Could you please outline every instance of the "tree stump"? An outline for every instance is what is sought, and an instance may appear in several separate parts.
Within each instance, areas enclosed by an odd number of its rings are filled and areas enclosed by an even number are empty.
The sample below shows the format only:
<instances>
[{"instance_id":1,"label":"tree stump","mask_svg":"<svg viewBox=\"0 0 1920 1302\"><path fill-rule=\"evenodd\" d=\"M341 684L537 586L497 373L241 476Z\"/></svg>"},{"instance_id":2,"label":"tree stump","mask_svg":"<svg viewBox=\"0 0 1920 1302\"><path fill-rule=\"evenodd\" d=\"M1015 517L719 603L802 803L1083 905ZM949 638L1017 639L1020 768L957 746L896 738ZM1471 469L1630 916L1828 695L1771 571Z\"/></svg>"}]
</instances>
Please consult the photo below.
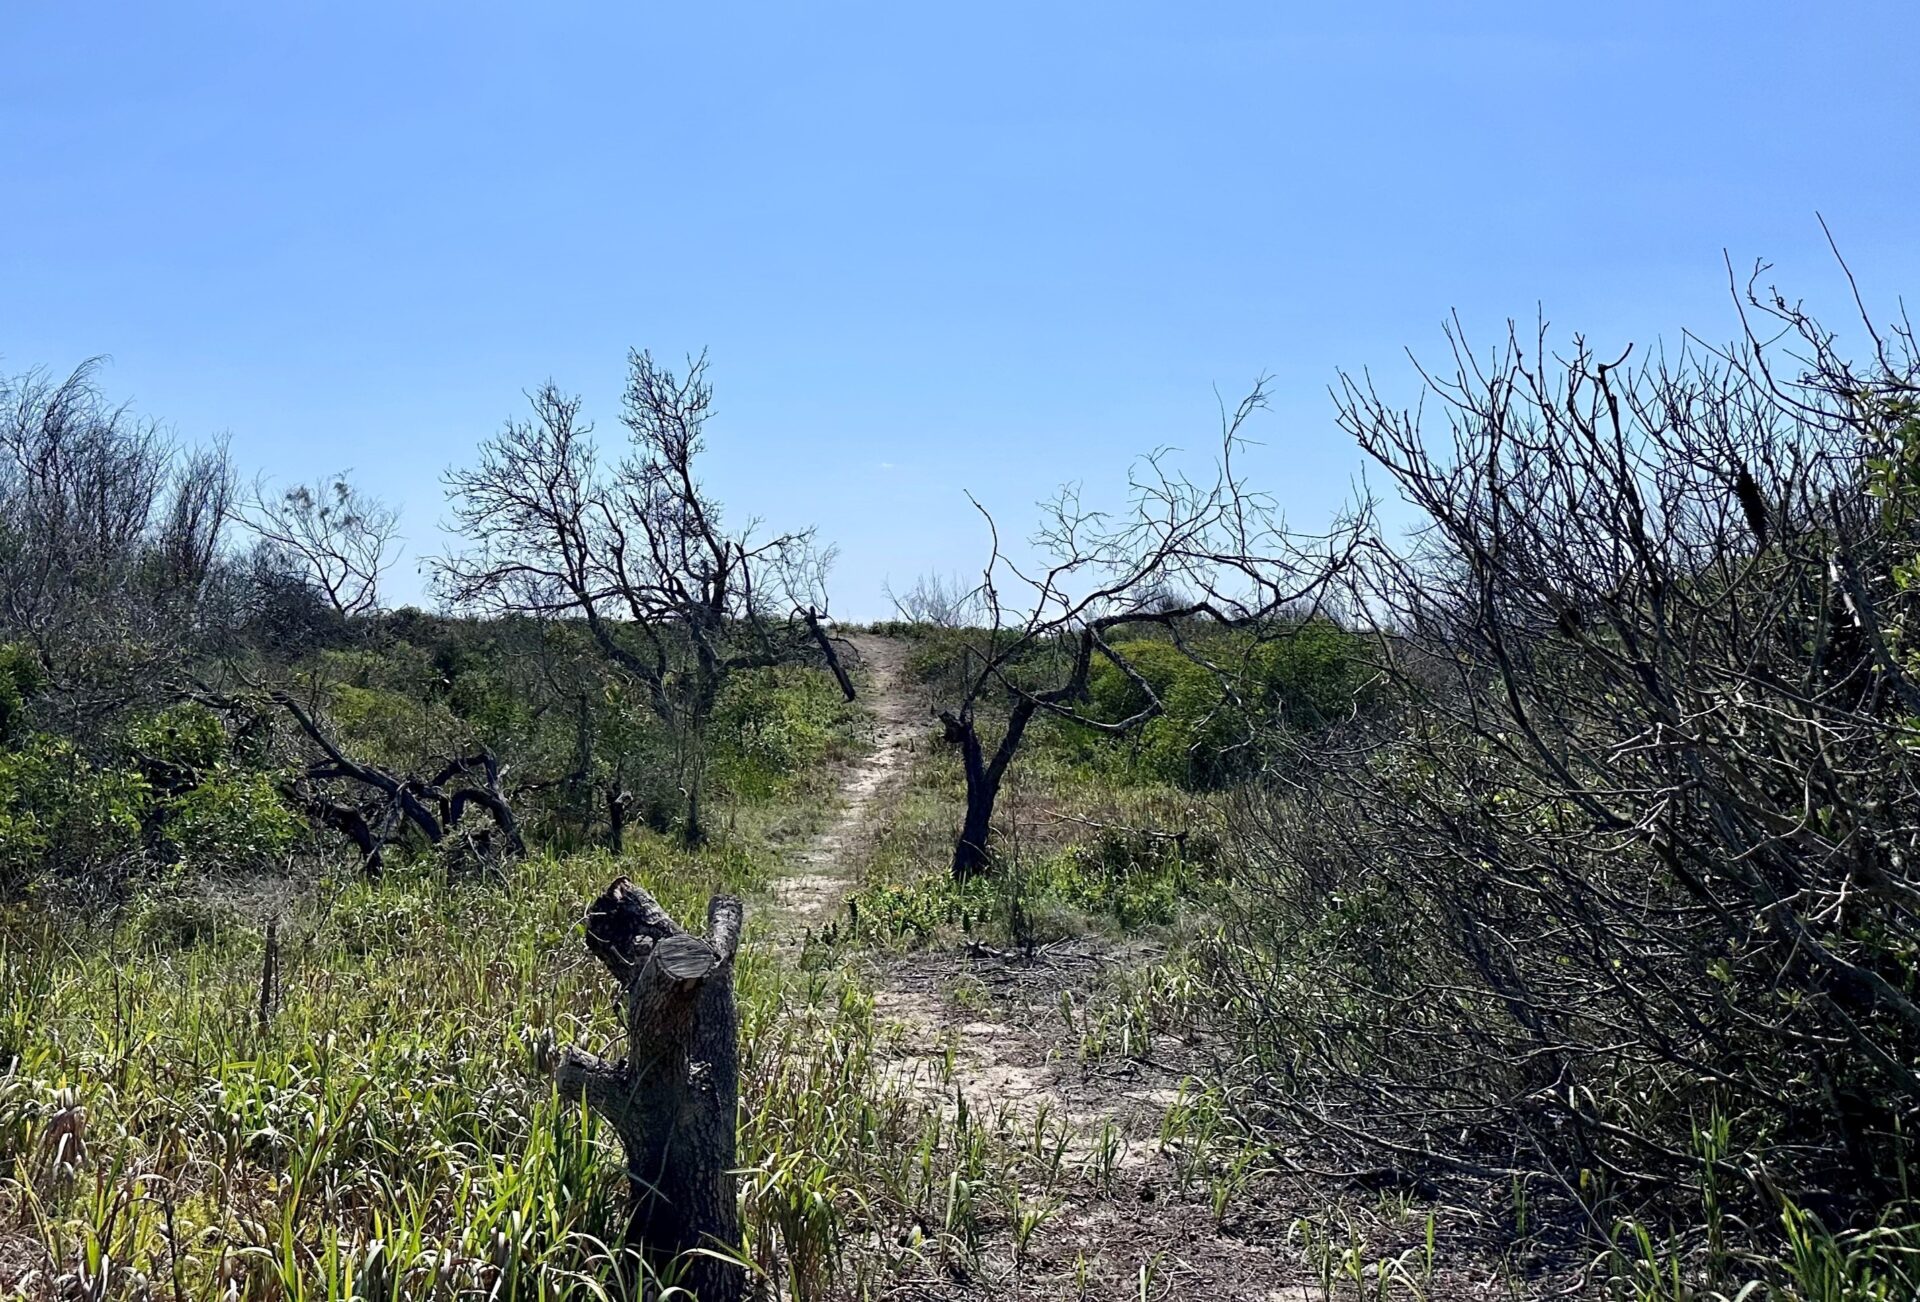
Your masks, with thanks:
<instances>
[{"instance_id":1,"label":"tree stump","mask_svg":"<svg viewBox=\"0 0 1920 1302\"><path fill-rule=\"evenodd\" d=\"M733 962L743 918L742 904L735 895L716 895L709 904L706 939L685 932L645 890L623 876L612 883L586 912L585 944L621 986L629 1056L612 1062L571 1046L555 1069L561 1095L588 1105L614 1128L625 1149L632 1207L627 1241L661 1275L678 1267L680 1283L703 1302L737 1302L745 1293L745 1272L736 1260L740 1248L735 1166L737 1110L738 1018L733 985Z\"/></svg>"}]
</instances>

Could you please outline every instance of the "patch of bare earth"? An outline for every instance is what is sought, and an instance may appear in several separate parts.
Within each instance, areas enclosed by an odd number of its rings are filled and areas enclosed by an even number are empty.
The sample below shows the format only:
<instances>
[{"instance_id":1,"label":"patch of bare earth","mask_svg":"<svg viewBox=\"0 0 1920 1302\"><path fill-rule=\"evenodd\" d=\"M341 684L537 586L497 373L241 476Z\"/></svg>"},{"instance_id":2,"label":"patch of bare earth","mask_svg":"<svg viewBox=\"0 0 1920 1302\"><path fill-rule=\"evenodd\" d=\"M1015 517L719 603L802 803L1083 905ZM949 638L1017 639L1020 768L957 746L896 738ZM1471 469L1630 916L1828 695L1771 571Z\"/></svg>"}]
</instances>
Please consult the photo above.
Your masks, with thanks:
<instances>
[{"instance_id":1,"label":"patch of bare earth","mask_svg":"<svg viewBox=\"0 0 1920 1302\"><path fill-rule=\"evenodd\" d=\"M1096 1013L1099 988L1110 974L1158 958L1153 948L1080 940L1039 947L1031 955L999 952L980 946L916 956L888 966L875 993L876 1013L891 1027L890 1049L897 1069L917 1087L964 1098L975 1118L1005 1118L1022 1126L1053 1123L1065 1126L1069 1152L1083 1156L1119 1141L1121 1167L1142 1166L1156 1145L1161 1122L1190 1066L1191 1049L1175 1037L1160 1035L1129 1053L1083 1057L1081 1036Z\"/></svg>"},{"instance_id":2,"label":"patch of bare earth","mask_svg":"<svg viewBox=\"0 0 1920 1302\"><path fill-rule=\"evenodd\" d=\"M1173 1157L1161 1148L1161 1124L1188 1074L1200 1066L1195 1047L1166 1034L1117 1052L1082 1058L1082 1038L1099 1009L1110 976L1158 957L1150 947L1083 940L1042 947L1033 954L1003 954L976 946L957 952L921 954L884 969L875 994L876 1013L889 1024L886 1045L897 1071L916 1088L942 1096L951 1115L964 1105L972 1124L986 1126L1025 1148L1063 1145L1068 1179L1057 1193L1058 1205L1016 1266L1009 1244L966 1276L912 1283L896 1296L947 1299L987 1297L1073 1298L1173 1298L1303 1302L1320 1294L1303 1286L1298 1250L1286 1241L1293 1209L1268 1205L1218 1223L1204 1197L1179 1190Z\"/></svg>"},{"instance_id":3,"label":"patch of bare earth","mask_svg":"<svg viewBox=\"0 0 1920 1302\"><path fill-rule=\"evenodd\" d=\"M1162 1124L1188 1079L1215 1071L1212 1048L1200 1039L1159 1033L1121 1048L1110 1031L1094 1037L1105 1051L1084 1056L1082 1039L1114 997L1108 980L1161 957L1152 945L1083 939L1039 947L1031 956L975 946L900 959L880 971L874 996L893 1066L913 1087L940 1097L953 1117L963 1103L970 1119L1031 1150L1042 1130L1064 1145L1070 1180L1058 1193L1059 1205L1016 1267L1009 1240L969 1275L909 1283L890 1296L906 1298L1175 1299L1323 1302L1381 1298L1411 1302L1587 1296L1577 1258L1545 1245L1520 1256L1504 1257L1498 1217L1466 1188L1432 1188L1419 1198L1382 1193L1362 1180L1301 1166L1252 1172L1216 1210L1208 1170L1181 1181L1177 1135L1163 1145ZM1427 1216L1434 1220L1436 1253L1426 1257ZM1300 1222L1313 1221L1312 1248Z\"/></svg>"},{"instance_id":4,"label":"patch of bare earth","mask_svg":"<svg viewBox=\"0 0 1920 1302\"><path fill-rule=\"evenodd\" d=\"M54 1274L53 1264L40 1245L24 1236L0 1233L0 1298L53 1296ZM11 1211L4 1203L0 1201L0 1210Z\"/></svg>"}]
</instances>

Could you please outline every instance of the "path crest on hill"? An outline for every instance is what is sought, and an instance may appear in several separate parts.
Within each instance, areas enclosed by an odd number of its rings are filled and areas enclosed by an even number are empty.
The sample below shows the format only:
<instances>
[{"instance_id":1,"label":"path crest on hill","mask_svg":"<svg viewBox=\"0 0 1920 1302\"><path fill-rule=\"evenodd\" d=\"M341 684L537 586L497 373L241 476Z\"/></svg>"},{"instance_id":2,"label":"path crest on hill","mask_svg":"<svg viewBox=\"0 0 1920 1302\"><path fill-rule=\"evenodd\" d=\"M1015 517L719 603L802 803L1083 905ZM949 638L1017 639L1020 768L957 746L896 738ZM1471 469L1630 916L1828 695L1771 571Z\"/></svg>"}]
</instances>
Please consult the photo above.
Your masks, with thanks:
<instances>
[{"instance_id":1,"label":"path crest on hill","mask_svg":"<svg viewBox=\"0 0 1920 1302\"><path fill-rule=\"evenodd\" d=\"M846 769L840 784L841 805L830 824L795 853L772 889L776 905L790 928L803 929L823 924L858 884L857 868L884 813L883 794L894 788L906 773L915 737L925 730L925 714L909 686L907 666L908 647L898 640L861 632L848 637L867 672L861 695L873 718L876 731L872 751Z\"/></svg>"}]
</instances>

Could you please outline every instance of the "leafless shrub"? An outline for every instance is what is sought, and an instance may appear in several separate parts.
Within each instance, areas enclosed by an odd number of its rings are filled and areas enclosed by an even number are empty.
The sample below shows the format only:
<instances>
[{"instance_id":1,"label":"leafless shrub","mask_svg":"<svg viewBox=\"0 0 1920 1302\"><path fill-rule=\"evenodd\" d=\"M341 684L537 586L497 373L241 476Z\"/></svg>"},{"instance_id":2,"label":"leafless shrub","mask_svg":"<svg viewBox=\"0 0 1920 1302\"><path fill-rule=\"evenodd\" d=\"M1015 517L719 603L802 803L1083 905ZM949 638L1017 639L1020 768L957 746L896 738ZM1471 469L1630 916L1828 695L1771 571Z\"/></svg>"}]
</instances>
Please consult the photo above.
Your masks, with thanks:
<instances>
[{"instance_id":1,"label":"leafless shrub","mask_svg":"<svg viewBox=\"0 0 1920 1302\"><path fill-rule=\"evenodd\" d=\"M139 694L159 670L175 663L206 633L201 602L218 567L223 530L235 485L225 448L180 449L159 425L108 403L95 384L96 364L90 361L59 381L43 371L0 380L0 638L31 644L51 677L59 706L76 720L98 715Z\"/></svg>"},{"instance_id":2,"label":"leafless shrub","mask_svg":"<svg viewBox=\"0 0 1920 1302\"><path fill-rule=\"evenodd\" d=\"M905 594L896 594L888 587L885 594L902 619L914 624L944 629L965 627L981 617L979 591L957 576L946 576L934 571L918 577Z\"/></svg>"},{"instance_id":3,"label":"leafless shrub","mask_svg":"<svg viewBox=\"0 0 1920 1302\"><path fill-rule=\"evenodd\" d=\"M1748 289L1739 345L1603 360L1581 339L1555 359L1543 330L1482 356L1455 339L1451 366L1426 378L1445 428L1385 402L1363 377L1342 386L1341 420L1427 521L1411 548L1374 552L1358 588L1385 628L1376 650L1402 704L1392 719L1292 760L1238 817L1242 942L1220 949L1218 975L1269 1073L1264 1098L1316 1164L1549 1180L1587 1207L1696 1196L1701 1173L1839 1215L1896 1196L1920 1105L1920 991L1911 957L1920 946L1913 650L1920 355L1908 330L1873 331L1874 357L1862 368L1843 361L1831 336L1791 303Z\"/></svg>"}]
</instances>

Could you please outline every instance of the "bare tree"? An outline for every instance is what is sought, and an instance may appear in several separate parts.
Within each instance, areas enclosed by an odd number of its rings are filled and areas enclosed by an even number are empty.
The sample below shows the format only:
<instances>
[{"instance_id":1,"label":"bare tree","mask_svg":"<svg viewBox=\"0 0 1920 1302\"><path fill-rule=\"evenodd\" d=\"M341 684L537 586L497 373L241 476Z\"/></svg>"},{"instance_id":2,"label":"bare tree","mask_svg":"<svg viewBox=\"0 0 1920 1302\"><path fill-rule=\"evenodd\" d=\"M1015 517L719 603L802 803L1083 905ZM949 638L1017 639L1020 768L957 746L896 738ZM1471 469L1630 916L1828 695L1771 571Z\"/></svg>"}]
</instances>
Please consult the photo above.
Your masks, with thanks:
<instances>
[{"instance_id":1,"label":"bare tree","mask_svg":"<svg viewBox=\"0 0 1920 1302\"><path fill-rule=\"evenodd\" d=\"M61 708L76 723L139 697L203 637L202 601L218 566L222 533L234 487L225 447L182 450L157 423L106 402L95 382L96 362L87 362L60 381L41 371L0 381L0 638L26 642L36 650Z\"/></svg>"},{"instance_id":2,"label":"bare tree","mask_svg":"<svg viewBox=\"0 0 1920 1302\"><path fill-rule=\"evenodd\" d=\"M514 420L482 447L478 465L447 474L455 522L472 546L435 562L442 592L463 608L583 620L605 658L644 687L647 700L678 745L676 765L685 805L683 832L691 843L704 837L702 798L708 721L727 677L742 670L827 659L838 668L821 625L828 611L824 580L832 552L817 547L811 529L758 536L756 520L730 530L696 473L712 399L704 355L679 376L644 352L632 352L623 416L629 437L626 456L614 463L603 462L577 399L547 384L529 395L532 419Z\"/></svg>"},{"instance_id":3,"label":"bare tree","mask_svg":"<svg viewBox=\"0 0 1920 1302\"><path fill-rule=\"evenodd\" d=\"M1249 488L1234 465L1247 421L1267 404L1263 384L1223 417L1220 451L1211 476L1197 480L1177 471L1167 450L1148 457L1133 468L1125 511L1111 515L1084 505L1077 487L1066 487L1043 505L1040 527L1030 541L1041 560L1025 567L1005 553L993 517L976 501L992 537L980 584L963 594L938 591L936 604L950 613L978 611L984 625L966 636L956 696L938 713L947 741L960 749L967 801L952 860L952 873L963 879L989 868L992 813L1007 772L1037 715L1051 715L1112 736L1138 727L1163 709L1151 685L1133 666L1116 636L1128 629L1160 628L1198 663L1217 671L1223 692L1230 694L1232 675L1193 644L1188 632L1200 626L1278 637L1312 613L1352 556L1361 535L1359 519L1347 520L1320 536L1291 533L1272 499ZM1113 665L1140 693L1140 707L1126 719L1099 719L1081 708L1096 659ZM997 738L984 733L981 707L990 701L1006 708Z\"/></svg>"},{"instance_id":4,"label":"bare tree","mask_svg":"<svg viewBox=\"0 0 1920 1302\"><path fill-rule=\"evenodd\" d=\"M235 511L240 522L305 578L340 616L362 615L378 607L380 577L392 563L391 549L397 539L398 515L392 507L353 485L345 471L311 485L297 485L275 494L259 482Z\"/></svg>"},{"instance_id":5,"label":"bare tree","mask_svg":"<svg viewBox=\"0 0 1920 1302\"><path fill-rule=\"evenodd\" d=\"M917 576L912 587L905 594L896 594L889 585L884 593L903 619L909 622L939 628L961 628L983 616L984 610L978 601L979 589L969 585L960 577L931 572Z\"/></svg>"}]
</instances>

